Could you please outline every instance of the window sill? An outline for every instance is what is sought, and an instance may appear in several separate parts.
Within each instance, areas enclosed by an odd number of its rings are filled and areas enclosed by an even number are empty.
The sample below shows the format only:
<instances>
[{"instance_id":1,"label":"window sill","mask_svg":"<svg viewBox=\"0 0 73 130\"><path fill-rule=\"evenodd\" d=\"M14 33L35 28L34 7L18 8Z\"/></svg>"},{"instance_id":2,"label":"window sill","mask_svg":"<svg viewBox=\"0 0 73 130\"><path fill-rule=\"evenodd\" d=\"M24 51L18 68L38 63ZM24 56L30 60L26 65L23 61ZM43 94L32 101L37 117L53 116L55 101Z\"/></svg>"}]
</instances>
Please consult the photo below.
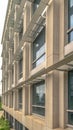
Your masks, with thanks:
<instances>
[{"instance_id":1,"label":"window sill","mask_svg":"<svg viewBox=\"0 0 73 130\"><path fill-rule=\"evenodd\" d=\"M73 41L69 43L64 47L64 54L65 56L73 52Z\"/></svg>"},{"instance_id":2,"label":"window sill","mask_svg":"<svg viewBox=\"0 0 73 130\"><path fill-rule=\"evenodd\" d=\"M23 77L19 79L18 82L19 83L23 81Z\"/></svg>"},{"instance_id":3,"label":"window sill","mask_svg":"<svg viewBox=\"0 0 73 130\"><path fill-rule=\"evenodd\" d=\"M68 124L66 126L70 129L68 130L73 130L73 125Z\"/></svg>"},{"instance_id":4,"label":"window sill","mask_svg":"<svg viewBox=\"0 0 73 130\"><path fill-rule=\"evenodd\" d=\"M39 71L43 71L41 70L45 69L45 60L43 63L39 65L35 68L31 70L30 75L30 77L39 72Z\"/></svg>"}]
</instances>

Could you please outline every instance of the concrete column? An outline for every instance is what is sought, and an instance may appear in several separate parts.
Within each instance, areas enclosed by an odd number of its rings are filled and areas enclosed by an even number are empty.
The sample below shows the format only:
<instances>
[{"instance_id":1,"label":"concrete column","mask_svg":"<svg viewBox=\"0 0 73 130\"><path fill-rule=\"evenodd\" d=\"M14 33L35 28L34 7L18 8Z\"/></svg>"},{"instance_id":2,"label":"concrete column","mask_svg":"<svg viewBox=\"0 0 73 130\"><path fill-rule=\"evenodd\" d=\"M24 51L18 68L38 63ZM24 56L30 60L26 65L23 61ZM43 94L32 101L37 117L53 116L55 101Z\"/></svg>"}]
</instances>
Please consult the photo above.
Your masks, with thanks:
<instances>
[{"instance_id":1,"label":"concrete column","mask_svg":"<svg viewBox=\"0 0 73 130\"><path fill-rule=\"evenodd\" d=\"M16 32L14 34L14 53L15 53L17 48L19 44L19 34L20 33Z\"/></svg>"},{"instance_id":2,"label":"concrete column","mask_svg":"<svg viewBox=\"0 0 73 130\"><path fill-rule=\"evenodd\" d=\"M51 65L57 62L58 61L59 53L59 38L58 40L59 36L59 7L58 0L53 0L55 1L52 1L47 10L46 17L46 67Z\"/></svg>"},{"instance_id":3,"label":"concrete column","mask_svg":"<svg viewBox=\"0 0 73 130\"><path fill-rule=\"evenodd\" d=\"M11 92L9 92L8 95L8 107L11 108Z\"/></svg>"},{"instance_id":4,"label":"concrete column","mask_svg":"<svg viewBox=\"0 0 73 130\"><path fill-rule=\"evenodd\" d=\"M15 89L14 94L13 98L14 97L13 99L14 103L13 101L13 106L14 110L18 110L18 90L16 90Z\"/></svg>"},{"instance_id":5,"label":"concrete column","mask_svg":"<svg viewBox=\"0 0 73 130\"><path fill-rule=\"evenodd\" d=\"M28 114L31 115L32 113L32 86L29 85L28 88L28 93L29 95L28 100L29 98L28 103L29 103L28 106L29 110L28 108Z\"/></svg>"},{"instance_id":6,"label":"concrete column","mask_svg":"<svg viewBox=\"0 0 73 130\"><path fill-rule=\"evenodd\" d=\"M59 125L61 128L65 128L67 123L68 123L68 114L66 110L68 109L68 75L66 71L66 73L62 72L59 72Z\"/></svg>"},{"instance_id":7,"label":"concrete column","mask_svg":"<svg viewBox=\"0 0 73 130\"><path fill-rule=\"evenodd\" d=\"M23 28L24 28L23 32L24 34L29 24L30 20L30 13L31 9L30 11L31 3L32 2L26 1L25 5L24 6L24 17L23 22L24 20L23 24Z\"/></svg>"},{"instance_id":8,"label":"concrete column","mask_svg":"<svg viewBox=\"0 0 73 130\"><path fill-rule=\"evenodd\" d=\"M29 94L27 93L29 92L28 88L29 90L28 86L24 86L23 89L23 111L24 115L27 115L28 113L29 104L28 101Z\"/></svg>"},{"instance_id":9,"label":"concrete column","mask_svg":"<svg viewBox=\"0 0 73 130\"><path fill-rule=\"evenodd\" d=\"M15 61L14 64L14 86L16 86L18 81L18 61Z\"/></svg>"},{"instance_id":10,"label":"concrete column","mask_svg":"<svg viewBox=\"0 0 73 130\"><path fill-rule=\"evenodd\" d=\"M28 77L29 75L29 44L27 42L23 49L23 77L25 81ZM27 59L28 59L28 60L27 61Z\"/></svg>"},{"instance_id":11,"label":"concrete column","mask_svg":"<svg viewBox=\"0 0 73 130\"><path fill-rule=\"evenodd\" d=\"M54 128L58 128L59 126L59 88L58 81L59 83L58 76L58 72L56 71L49 73L46 78L46 89L45 87L46 91L46 95L45 93L46 98L46 102L45 107L46 108L45 113L45 118L46 126L51 129Z\"/></svg>"},{"instance_id":12,"label":"concrete column","mask_svg":"<svg viewBox=\"0 0 73 130\"><path fill-rule=\"evenodd\" d=\"M10 69L8 72L8 91L10 88Z\"/></svg>"}]
</instances>

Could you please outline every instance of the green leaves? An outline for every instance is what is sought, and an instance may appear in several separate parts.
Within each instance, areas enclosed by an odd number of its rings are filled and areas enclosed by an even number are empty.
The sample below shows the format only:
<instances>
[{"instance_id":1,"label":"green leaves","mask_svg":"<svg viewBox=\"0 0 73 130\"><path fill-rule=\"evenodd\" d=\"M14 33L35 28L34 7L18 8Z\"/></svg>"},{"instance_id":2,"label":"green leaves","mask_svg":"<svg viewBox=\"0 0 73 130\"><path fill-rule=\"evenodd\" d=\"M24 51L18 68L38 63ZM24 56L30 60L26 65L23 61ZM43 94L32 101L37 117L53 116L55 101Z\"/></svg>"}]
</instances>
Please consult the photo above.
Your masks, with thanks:
<instances>
[{"instance_id":1,"label":"green leaves","mask_svg":"<svg viewBox=\"0 0 73 130\"><path fill-rule=\"evenodd\" d=\"M3 118L5 117L1 117L0 120L0 130L10 130L9 122L5 119Z\"/></svg>"}]
</instances>

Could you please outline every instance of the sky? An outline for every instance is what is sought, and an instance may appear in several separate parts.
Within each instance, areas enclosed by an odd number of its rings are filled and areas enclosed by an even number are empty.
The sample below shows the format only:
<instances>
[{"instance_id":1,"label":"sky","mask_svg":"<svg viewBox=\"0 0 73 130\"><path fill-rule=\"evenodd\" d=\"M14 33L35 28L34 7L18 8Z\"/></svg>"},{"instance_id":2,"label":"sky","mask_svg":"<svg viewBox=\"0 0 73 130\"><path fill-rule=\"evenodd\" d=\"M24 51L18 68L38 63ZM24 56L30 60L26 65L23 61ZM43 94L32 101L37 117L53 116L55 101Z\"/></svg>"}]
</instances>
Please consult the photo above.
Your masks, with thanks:
<instances>
[{"instance_id":1,"label":"sky","mask_svg":"<svg viewBox=\"0 0 73 130\"><path fill-rule=\"evenodd\" d=\"M2 72L1 68L2 64L2 57L1 59L2 47L1 42L2 36L4 25L6 13L7 8L8 0L1 0L0 3L0 93L1 95L2 83L1 85L2 76Z\"/></svg>"}]
</instances>

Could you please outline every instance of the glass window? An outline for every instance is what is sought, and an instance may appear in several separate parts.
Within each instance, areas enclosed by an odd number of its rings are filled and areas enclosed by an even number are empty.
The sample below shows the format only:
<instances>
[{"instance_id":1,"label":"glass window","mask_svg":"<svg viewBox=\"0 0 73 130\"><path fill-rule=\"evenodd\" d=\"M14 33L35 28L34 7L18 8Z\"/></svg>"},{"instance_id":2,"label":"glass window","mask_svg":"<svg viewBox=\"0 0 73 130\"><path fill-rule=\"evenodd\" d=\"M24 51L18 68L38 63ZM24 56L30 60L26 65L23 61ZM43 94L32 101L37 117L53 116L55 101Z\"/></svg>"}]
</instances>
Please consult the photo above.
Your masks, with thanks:
<instances>
[{"instance_id":1,"label":"glass window","mask_svg":"<svg viewBox=\"0 0 73 130\"><path fill-rule=\"evenodd\" d=\"M73 28L73 0L68 0L68 27L69 29ZM68 42L69 42L73 41L73 30L71 30L68 34Z\"/></svg>"},{"instance_id":2,"label":"glass window","mask_svg":"<svg viewBox=\"0 0 73 130\"><path fill-rule=\"evenodd\" d=\"M21 52L21 57L19 61L19 79L22 78L23 74L23 57Z\"/></svg>"},{"instance_id":3,"label":"glass window","mask_svg":"<svg viewBox=\"0 0 73 130\"><path fill-rule=\"evenodd\" d=\"M73 5L73 0L69 0L70 2L70 7L72 7Z\"/></svg>"},{"instance_id":4,"label":"glass window","mask_svg":"<svg viewBox=\"0 0 73 130\"><path fill-rule=\"evenodd\" d=\"M69 124L73 125L73 112L69 112L68 115L68 119L69 121L68 120Z\"/></svg>"},{"instance_id":5,"label":"glass window","mask_svg":"<svg viewBox=\"0 0 73 130\"><path fill-rule=\"evenodd\" d=\"M45 114L45 81L40 81L42 82L39 82L33 85L32 88L33 93L32 100L33 101L32 104L32 113L34 113L44 116Z\"/></svg>"},{"instance_id":6,"label":"glass window","mask_svg":"<svg viewBox=\"0 0 73 130\"><path fill-rule=\"evenodd\" d=\"M22 88L20 88L18 92L18 108L21 109L22 109Z\"/></svg>"},{"instance_id":7,"label":"glass window","mask_svg":"<svg viewBox=\"0 0 73 130\"><path fill-rule=\"evenodd\" d=\"M21 41L23 34L23 19L22 19L19 29L19 41Z\"/></svg>"},{"instance_id":8,"label":"glass window","mask_svg":"<svg viewBox=\"0 0 73 130\"><path fill-rule=\"evenodd\" d=\"M70 71L68 74L68 108L69 110L73 110L73 71ZM72 125L73 125L73 112L68 112L68 123Z\"/></svg>"},{"instance_id":9,"label":"glass window","mask_svg":"<svg viewBox=\"0 0 73 130\"><path fill-rule=\"evenodd\" d=\"M68 102L69 106L68 105L69 109L73 109L73 71L70 71L68 77L69 75L69 80L68 78L69 82L68 85L68 89L69 97L68 95L69 99L68 98L69 102L69 104Z\"/></svg>"},{"instance_id":10,"label":"glass window","mask_svg":"<svg viewBox=\"0 0 73 130\"><path fill-rule=\"evenodd\" d=\"M41 0L34 0L33 3L33 14L35 11L38 7Z\"/></svg>"},{"instance_id":11,"label":"glass window","mask_svg":"<svg viewBox=\"0 0 73 130\"><path fill-rule=\"evenodd\" d=\"M12 66L12 85L14 82L14 66Z\"/></svg>"},{"instance_id":12,"label":"glass window","mask_svg":"<svg viewBox=\"0 0 73 130\"><path fill-rule=\"evenodd\" d=\"M33 68L34 68L43 62L44 62L45 58L45 26L40 33L34 41L32 45L33 55L33 62L32 65L33 63Z\"/></svg>"}]
</instances>

